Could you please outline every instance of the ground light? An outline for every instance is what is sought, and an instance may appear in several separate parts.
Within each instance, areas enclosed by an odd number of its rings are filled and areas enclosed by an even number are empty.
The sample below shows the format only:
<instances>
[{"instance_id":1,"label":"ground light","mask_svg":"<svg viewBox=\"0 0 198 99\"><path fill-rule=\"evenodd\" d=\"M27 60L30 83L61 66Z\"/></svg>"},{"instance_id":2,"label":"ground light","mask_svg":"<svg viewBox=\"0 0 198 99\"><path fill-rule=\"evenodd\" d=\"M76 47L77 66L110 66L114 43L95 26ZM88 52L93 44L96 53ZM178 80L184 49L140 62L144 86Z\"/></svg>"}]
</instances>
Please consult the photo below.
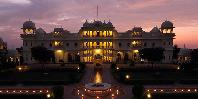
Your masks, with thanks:
<instances>
[{"instance_id":1,"label":"ground light","mask_svg":"<svg viewBox=\"0 0 198 99\"><path fill-rule=\"evenodd\" d=\"M151 94L149 92L147 95L147 98L151 99L149 98L151 98Z\"/></svg>"},{"instance_id":2,"label":"ground light","mask_svg":"<svg viewBox=\"0 0 198 99\"><path fill-rule=\"evenodd\" d=\"M125 78L128 79L131 77L128 75L126 75Z\"/></svg>"},{"instance_id":3,"label":"ground light","mask_svg":"<svg viewBox=\"0 0 198 99\"><path fill-rule=\"evenodd\" d=\"M20 67L17 69L20 71L23 69Z\"/></svg>"},{"instance_id":4,"label":"ground light","mask_svg":"<svg viewBox=\"0 0 198 99\"><path fill-rule=\"evenodd\" d=\"M50 98L52 96L49 94L47 94L47 98Z\"/></svg>"}]
</instances>

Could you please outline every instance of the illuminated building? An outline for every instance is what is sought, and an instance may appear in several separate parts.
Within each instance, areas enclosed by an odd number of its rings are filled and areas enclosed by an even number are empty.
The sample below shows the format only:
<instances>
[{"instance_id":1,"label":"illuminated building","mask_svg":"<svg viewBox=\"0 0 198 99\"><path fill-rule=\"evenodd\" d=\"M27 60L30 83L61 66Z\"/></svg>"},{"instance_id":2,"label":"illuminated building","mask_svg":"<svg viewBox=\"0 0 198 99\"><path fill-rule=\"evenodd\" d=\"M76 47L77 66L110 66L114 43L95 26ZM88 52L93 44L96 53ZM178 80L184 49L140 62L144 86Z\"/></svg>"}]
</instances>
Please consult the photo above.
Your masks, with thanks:
<instances>
[{"instance_id":1,"label":"illuminated building","mask_svg":"<svg viewBox=\"0 0 198 99\"><path fill-rule=\"evenodd\" d=\"M91 22L86 21L81 28L78 33L72 33L62 28L55 28L51 33L47 33L41 28L36 29L35 24L29 20L24 23L22 28L23 32L21 35L23 42L23 55L25 63L33 63L35 62L31 55L31 48L35 46L43 46L50 50L54 51L54 56L55 58L53 62L58 63L61 61L66 63L69 62L79 62L77 61L86 62L101 62L105 63L116 62L121 62L125 59L129 60L133 60L139 63L142 59L139 56L139 50L143 48L148 48L161 47L165 49L163 63L172 63L173 45L173 41L175 34L173 31L174 27L172 22L168 21L163 22L160 28L154 27L150 32L146 32L140 27L134 27L127 31L122 33L118 33L116 29L110 21L108 22L97 21Z\"/></svg>"}]
</instances>

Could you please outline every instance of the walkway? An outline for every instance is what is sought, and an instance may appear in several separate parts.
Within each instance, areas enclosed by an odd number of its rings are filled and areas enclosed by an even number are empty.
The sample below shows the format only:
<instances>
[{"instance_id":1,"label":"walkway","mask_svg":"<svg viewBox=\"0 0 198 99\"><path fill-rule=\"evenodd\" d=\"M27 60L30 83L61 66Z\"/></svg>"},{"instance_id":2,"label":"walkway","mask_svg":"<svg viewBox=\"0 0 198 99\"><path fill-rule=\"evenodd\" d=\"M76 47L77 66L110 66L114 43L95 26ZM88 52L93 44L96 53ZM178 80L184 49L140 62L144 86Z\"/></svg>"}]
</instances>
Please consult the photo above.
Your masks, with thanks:
<instances>
[{"instance_id":1,"label":"walkway","mask_svg":"<svg viewBox=\"0 0 198 99\"><path fill-rule=\"evenodd\" d=\"M124 91L125 94L114 98L110 98L113 99L131 99L132 95L132 86L130 85L124 85L119 83L115 80L113 78L111 74L110 67L110 65L108 64L104 64L102 65L103 67L103 74L102 72L103 76L102 74L103 80L103 82L108 83L121 87ZM65 86L65 90L64 99L68 99L69 96L69 99L81 99L81 97L80 96L76 96L72 94L73 89L82 84L88 83L93 81L90 80L93 78L94 74L93 69L94 65L92 64L87 64L87 66L85 74L83 78L79 84L74 84ZM83 98L86 99L88 98ZM104 98L99 98L102 99Z\"/></svg>"}]
</instances>

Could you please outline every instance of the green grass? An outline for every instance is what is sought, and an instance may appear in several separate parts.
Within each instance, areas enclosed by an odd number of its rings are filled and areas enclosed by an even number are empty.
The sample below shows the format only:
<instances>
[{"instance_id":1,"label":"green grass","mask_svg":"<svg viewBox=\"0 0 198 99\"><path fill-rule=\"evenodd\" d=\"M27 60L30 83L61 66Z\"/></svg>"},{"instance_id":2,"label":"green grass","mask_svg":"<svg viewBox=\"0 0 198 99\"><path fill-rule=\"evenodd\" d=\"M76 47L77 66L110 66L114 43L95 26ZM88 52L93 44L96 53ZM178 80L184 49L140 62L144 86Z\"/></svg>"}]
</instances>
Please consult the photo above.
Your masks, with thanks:
<instances>
[{"instance_id":1,"label":"green grass","mask_svg":"<svg viewBox=\"0 0 198 99\"><path fill-rule=\"evenodd\" d=\"M20 83L29 85L33 84L31 85L37 84L35 85L40 85L57 84L66 84L75 83L80 81L83 75L83 71L73 70L64 70L58 69L60 70L48 70L42 71L44 70L38 70L23 72L12 71L2 72L0 74L0 85L4 85L8 84L8 85L12 84L14 85L18 83Z\"/></svg>"},{"instance_id":2,"label":"green grass","mask_svg":"<svg viewBox=\"0 0 198 99\"><path fill-rule=\"evenodd\" d=\"M198 82L198 72L190 72L174 71L143 71L136 71L124 70L121 70L117 71L112 71L112 73L115 79L122 83L131 84L137 83L137 82L145 84L171 84L175 83L188 84L197 84ZM125 77L126 75L130 75L130 79L126 79Z\"/></svg>"}]
</instances>

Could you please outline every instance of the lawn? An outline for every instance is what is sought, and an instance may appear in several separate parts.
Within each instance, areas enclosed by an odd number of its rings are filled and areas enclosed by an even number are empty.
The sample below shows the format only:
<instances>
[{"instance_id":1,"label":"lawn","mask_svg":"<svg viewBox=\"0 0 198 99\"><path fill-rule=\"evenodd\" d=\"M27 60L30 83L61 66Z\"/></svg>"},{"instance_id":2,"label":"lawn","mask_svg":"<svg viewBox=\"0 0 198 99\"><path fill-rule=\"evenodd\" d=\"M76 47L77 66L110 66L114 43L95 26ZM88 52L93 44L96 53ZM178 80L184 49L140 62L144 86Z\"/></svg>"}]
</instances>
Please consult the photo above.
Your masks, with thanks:
<instances>
[{"instance_id":1,"label":"lawn","mask_svg":"<svg viewBox=\"0 0 198 99\"><path fill-rule=\"evenodd\" d=\"M183 71L171 69L159 69L161 68L154 69L150 68L144 69L134 69L136 68L131 69L123 68L125 69L119 68L119 70L115 69L112 69L112 73L115 79L122 83L131 84L137 83L148 84L173 84L177 83L184 84L197 84L198 82L198 71ZM128 76L128 77L125 76L129 75Z\"/></svg>"},{"instance_id":2,"label":"lawn","mask_svg":"<svg viewBox=\"0 0 198 99\"><path fill-rule=\"evenodd\" d=\"M46 69L38 69L30 70L22 72L16 71L15 69L7 71L1 72L0 75L0 85L15 85L21 83L25 85L44 85L63 84L67 84L76 83L80 81L84 73L84 70L79 70L75 68L74 69L68 68L70 69L64 68L49 69L45 68Z\"/></svg>"}]
</instances>

